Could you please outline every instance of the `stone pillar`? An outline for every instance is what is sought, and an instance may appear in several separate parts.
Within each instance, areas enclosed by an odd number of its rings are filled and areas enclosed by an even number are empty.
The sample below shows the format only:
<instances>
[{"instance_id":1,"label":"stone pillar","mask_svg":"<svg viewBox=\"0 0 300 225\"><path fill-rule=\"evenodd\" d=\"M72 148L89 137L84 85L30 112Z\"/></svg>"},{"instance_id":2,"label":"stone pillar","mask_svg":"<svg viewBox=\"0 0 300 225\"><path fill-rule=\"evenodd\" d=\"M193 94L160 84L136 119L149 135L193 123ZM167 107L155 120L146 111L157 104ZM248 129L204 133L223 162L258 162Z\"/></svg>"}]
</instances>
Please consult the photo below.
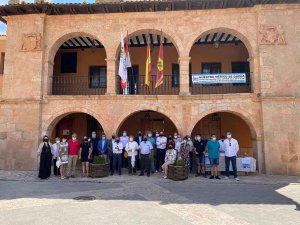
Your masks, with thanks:
<instances>
[{"instance_id":1,"label":"stone pillar","mask_svg":"<svg viewBox=\"0 0 300 225\"><path fill-rule=\"evenodd\" d=\"M265 166L265 160L263 144L263 138L261 137L257 137L252 143L253 147L256 147L257 157L256 155L258 170L260 174L265 173L266 173Z\"/></svg>"},{"instance_id":2,"label":"stone pillar","mask_svg":"<svg viewBox=\"0 0 300 225\"><path fill-rule=\"evenodd\" d=\"M184 95L182 96L189 95L190 95L189 86L189 67L190 59L192 59L188 56L184 56L186 57L181 57L179 58L180 76L180 90L179 95Z\"/></svg>"},{"instance_id":3,"label":"stone pillar","mask_svg":"<svg viewBox=\"0 0 300 225\"><path fill-rule=\"evenodd\" d=\"M116 58L106 58L107 66L107 88L106 95L116 95Z\"/></svg>"},{"instance_id":4,"label":"stone pillar","mask_svg":"<svg viewBox=\"0 0 300 225\"><path fill-rule=\"evenodd\" d=\"M249 61L250 70L251 88L251 92L256 93L260 93L260 80L258 66L258 57L254 56L247 59L248 63Z\"/></svg>"}]
</instances>

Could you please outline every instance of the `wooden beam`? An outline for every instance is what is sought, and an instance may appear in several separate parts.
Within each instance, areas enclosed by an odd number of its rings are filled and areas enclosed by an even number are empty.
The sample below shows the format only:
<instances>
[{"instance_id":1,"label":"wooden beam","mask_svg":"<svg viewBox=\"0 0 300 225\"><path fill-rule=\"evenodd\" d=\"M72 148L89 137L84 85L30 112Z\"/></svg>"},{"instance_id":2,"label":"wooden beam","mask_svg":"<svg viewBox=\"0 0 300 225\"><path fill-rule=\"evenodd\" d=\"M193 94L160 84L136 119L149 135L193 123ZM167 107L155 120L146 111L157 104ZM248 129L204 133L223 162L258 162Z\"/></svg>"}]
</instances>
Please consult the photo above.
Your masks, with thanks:
<instances>
[{"instance_id":1,"label":"wooden beam","mask_svg":"<svg viewBox=\"0 0 300 225\"><path fill-rule=\"evenodd\" d=\"M221 42L222 39L225 34L226 33L222 33L219 38L218 41L219 42Z\"/></svg>"},{"instance_id":2,"label":"wooden beam","mask_svg":"<svg viewBox=\"0 0 300 225\"><path fill-rule=\"evenodd\" d=\"M217 35L217 33L214 33L213 38L212 36L211 42L214 42Z\"/></svg>"},{"instance_id":3,"label":"wooden beam","mask_svg":"<svg viewBox=\"0 0 300 225\"><path fill-rule=\"evenodd\" d=\"M89 46L85 40L81 37L78 38L87 46Z\"/></svg>"}]
</instances>

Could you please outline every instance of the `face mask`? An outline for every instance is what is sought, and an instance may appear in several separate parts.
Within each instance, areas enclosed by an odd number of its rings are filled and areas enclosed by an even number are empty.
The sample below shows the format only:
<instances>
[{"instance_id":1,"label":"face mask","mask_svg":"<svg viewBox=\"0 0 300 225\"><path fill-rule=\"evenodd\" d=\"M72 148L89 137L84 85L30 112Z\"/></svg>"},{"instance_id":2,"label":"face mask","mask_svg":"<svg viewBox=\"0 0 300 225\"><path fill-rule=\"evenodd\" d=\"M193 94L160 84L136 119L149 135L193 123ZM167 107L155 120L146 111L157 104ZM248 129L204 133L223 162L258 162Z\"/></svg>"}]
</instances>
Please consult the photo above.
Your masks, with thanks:
<instances>
[{"instance_id":1,"label":"face mask","mask_svg":"<svg viewBox=\"0 0 300 225\"><path fill-rule=\"evenodd\" d=\"M147 140L147 138L142 139L146 142Z\"/></svg>"},{"instance_id":2,"label":"face mask","mask_svg":"<svg viewBox=\"0 0 300 225\"><path fill-rule=\"evenodd\" d=\"M96 138L96 134L94 132L92 135L92 138Z\"/></svg>"},{"instance_id":3,"label":"face mask","mask_svg":"<svg viewBox=\"0 0 300 225\"><path fill-rule=\"evenodd\" d=\"M66 141L66 139L61 140L63 141L64 144Z\"/></svg>"},{"instance_id":4,"label":"face mask","mask_svg":"<svg viewBox=\"0 0 300 225\"><path fill-rule=\"evenodd\" d=\"M84 142L87 142L87 139L85 137Z\"/></svg>"},{"instance_id":5,"label":"face mask","mask_svg":"<svg viewBox=\"0 0 300 225\"><path fill-rule=\"evenodd\" d=\"M76 137L72 137L72 140L75 141L76 139Z\"/></svg>"},{"instance_id":6,"label":"face mask","mask_svg":"<svg viewBox=\"0 0 300 225\"><path fill-rule=\"evenodd\" d=\"M186 141L188 140L183 140L184 143L188 142Z\"/></svg>"},{"instance_id":7,"label":"face mask","mask_svg":"<svg viewBox=\"0 0 300 225\"><path fill-rule=\"evenodd\" d=\"M176 140L177 136L177 135L175 135L174 137Z\"/></svg>"},{"instance_id":8,"label":"face mask","mask_svg":"<svg viewBox=\"0 0 300 225\"><path fill-rule=\"evenodd\" d=\"M58 144L61 142L58 140L55 142Z\"/></svg>"},{"instance_id":9,"label":"face mask","mask_svg":"<svg viewBox=\"0 0 300 225\"><path fill-rule=\"evenodd\" d=\"M169 149L172 149L174 147L170 146L169 145Z\"/></svg>"},{"instance_id":10,"label":"face mask","mask_svg":"<svg viewBox=\"0 0 300 225\"><path fill-rule=\"evenodd\" d=\"M112 136L112 139L115 139L115 136Z\"/></svg>"},{"instance_id":11,"label":"face mask","mask_svg":"<svg viewBox=\"0 0 300 225\"><path fill-rule=\"evenodd\" d=\"M198 136L197 135L196 140L200 140L200 137Z\"/></svg>"},{"instance_id":12,"label":"face mask","mask_svg":"<svg viewBox=\"0 0 300 225\"><path fill-rule=\"evenodd\" d=\"M211 139L214 141L216 141L216 138L214 137Z\"/></svg>"},{"instance_id":13,"label":"face mask","mask_svg":"<svg viewBox=\"0 0 300 225\"><path fill-rule=\"evenodd\" d=\"M133 138L128 139L130 140L131 143L133 140Z\"/></svg>"},{"instance_id":14,"label":"face mask","mask_svg":"<svg viewBox=\"0 0 300 225\"><path fill-rule=\"evenodd\" d=\"M192 140L190 139L192 138L188 138L188 141Z\"/></svg>"},{"instance_id":15,"label":"face mask","mask_svg":"<svg viewBox=\"0 0 300 225\"><path fill-rule=\"evenodd\" d=\"M179 136L177 140L180 142L182 141L180 140L182 140Z\"/></svg>"},{"instance_id":16,"label":"face mask","mask_svg":"<svg viewBox=\"0 0 300 225\"><path fill-rule=\"evenodd\" d=\"M227 138L231 138L231 135L227 135Z\"/></svg>"},{"instance_id":17,"label":"face mask","mask_svg":"<svg viewBox=\"0 0 300 225\"><path fill-rule=\"evenodd\" d=\"M137 135L141 136L143 134L140 133Z\"/></svg>"},{"instance_id":18,"label":"face mask","mask_svg":"<svg viewBox=\"0 0 300 225\"><path fill-rule=\"evenodd\" d=\"M160 137L164 136L162 135L164 134L159 134Z\"/></svg>"},{"instance_id":19,"label":"face mask","mask_svg":"<svg viewBox=\"0 0 300 225\"><path fill-rule=\"evenodd\" d=\"M128 133L123 133L123 136L126 136L127 134Z\"/></svg>"},{"instance_id":20,"label":"face mask","mask_svg":"<svg viewBox=\"0 0 300 225\"><path fill-rule=\"evenodd\" d=\"M148 137L152 137L152 134L148 134Z\"/></svg>"},{"instance_id":21,"label":"face mask","mask_svg":"<svg viewBox=\"0 0 300 225\"><path fill-rule=\"evenodd\" d=\"M44 142L48 142L48 139L46 138L45 137Z\"/></svg>"},{"instance_id":22,"label":"face mask","mask_svg":"<svg viewBox=\"0 0 300 225\"><path fill-rule=\"evenodd\" d=\"M105 140L105 137L102 137L102 140Z\"/></svg>"},{"instance_id":23,"label":"face mask","mask_svg":"<svg viewBox=\"0 0 300 225\"><path fill-rule=\"evenodd\" d=\"M160 134L156 134L156 137L160 136L158 135Z\"/></svg>"},{"instance_id":24,"label":"face mask","mask_svg":"<svg viewBox=\"0 0 300 225\"><path fill-rule=\"evenodd\" d=\"M88 141L90 142L91 140L89 137Z\"/></svg>"}]
</instances>

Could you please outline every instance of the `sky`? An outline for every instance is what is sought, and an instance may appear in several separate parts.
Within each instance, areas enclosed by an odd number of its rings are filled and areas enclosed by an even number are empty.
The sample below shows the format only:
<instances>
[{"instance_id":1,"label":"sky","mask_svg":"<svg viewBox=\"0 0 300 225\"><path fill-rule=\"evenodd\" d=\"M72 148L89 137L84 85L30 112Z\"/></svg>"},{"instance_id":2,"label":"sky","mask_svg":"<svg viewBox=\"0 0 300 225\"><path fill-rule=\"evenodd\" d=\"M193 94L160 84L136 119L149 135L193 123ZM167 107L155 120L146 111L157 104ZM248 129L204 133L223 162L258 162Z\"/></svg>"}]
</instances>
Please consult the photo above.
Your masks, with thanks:
<instances>
[{"instance_id":1,"label":"sky","mask_svg":"<svg viewBox=\"0 0 300 225\"><path fill-rule=\"evenodd\" d=\"M55 3L83 3L81 2L93 3L96 1L94 0L53 0L50 2ZM4 23L0 22L0 35L6 34L6 25ZM0 0L0 5L4 5L8 4L8 0ZM32 3L35 1L33 0L25 0L25 2Z\"/></svg>"}]
</instances>

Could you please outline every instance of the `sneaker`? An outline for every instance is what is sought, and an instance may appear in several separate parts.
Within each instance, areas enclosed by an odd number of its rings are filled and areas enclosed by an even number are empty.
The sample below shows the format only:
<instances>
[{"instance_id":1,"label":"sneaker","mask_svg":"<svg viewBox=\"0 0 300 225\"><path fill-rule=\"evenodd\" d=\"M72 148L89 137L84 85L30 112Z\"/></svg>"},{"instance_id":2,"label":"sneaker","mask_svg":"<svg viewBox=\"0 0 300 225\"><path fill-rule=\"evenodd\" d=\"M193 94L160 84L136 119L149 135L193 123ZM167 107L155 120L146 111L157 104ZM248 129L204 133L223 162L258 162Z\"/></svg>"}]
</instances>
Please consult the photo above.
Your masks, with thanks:
<instances>
[{"instance_id":1,"label":"sneaker","mask_svg":"<svg viewBox=\"0 0 300 225\"><path fill-rule=\"evenodd\" d=\"M224 179L227 180L230 178L226 176L225 177Z\"/></svg>"},{"instance_id":2,"label":"sneaker","mask_svg":"<svg viewBox=\"0 0 300 225\"><path fill-rule=\"evenodd\" d=\"M214 176L210 176L209 180L210 179L214 179Z\"/></svg>"},{"instance_id":3,"label":"sneaker","mask_svg":"<svg viewBox=\"0 0 300 225\"><path fill-rule=\"evenodd\" d=\"M215 176L215 180L216 179L220 180L221 178L219 176Z\"/></svg>"},{"instance_id":4,"label":"sneaker","mask_svg":"<svg viewBox=\"0 0 300 225\"><path fill-rule=\"evenodd\" d=\"M61 177L61 180L66 179L65 177Z\"/></svg>"},{"instance_id":5,"label":"sneaker","mask_svg":"<svg viewBox=\"0 0 300 225\"><path fill-rule=\"evenodd\" d=\"M241 180L237 177L234 179L237 181Z\"/></svg>"},{"instance_id":6,"label":"sneaker","mask_svg":"<svg viewBox=\"0 0 300 225\"><path fill-rule=\"evenodd\" d=\"M167 179L167 176L165 175L162 177L165 179Z\"/></svg>"},{"instance_id":7,"label":"sneaker","mask_svg":"<svg viewBox=\"0 0 300 225\"><path fill-rule=\"evenodd\" d=\"M155 173L158 173L158 170L156 170Z\"/></svg>"}]
</instances>

